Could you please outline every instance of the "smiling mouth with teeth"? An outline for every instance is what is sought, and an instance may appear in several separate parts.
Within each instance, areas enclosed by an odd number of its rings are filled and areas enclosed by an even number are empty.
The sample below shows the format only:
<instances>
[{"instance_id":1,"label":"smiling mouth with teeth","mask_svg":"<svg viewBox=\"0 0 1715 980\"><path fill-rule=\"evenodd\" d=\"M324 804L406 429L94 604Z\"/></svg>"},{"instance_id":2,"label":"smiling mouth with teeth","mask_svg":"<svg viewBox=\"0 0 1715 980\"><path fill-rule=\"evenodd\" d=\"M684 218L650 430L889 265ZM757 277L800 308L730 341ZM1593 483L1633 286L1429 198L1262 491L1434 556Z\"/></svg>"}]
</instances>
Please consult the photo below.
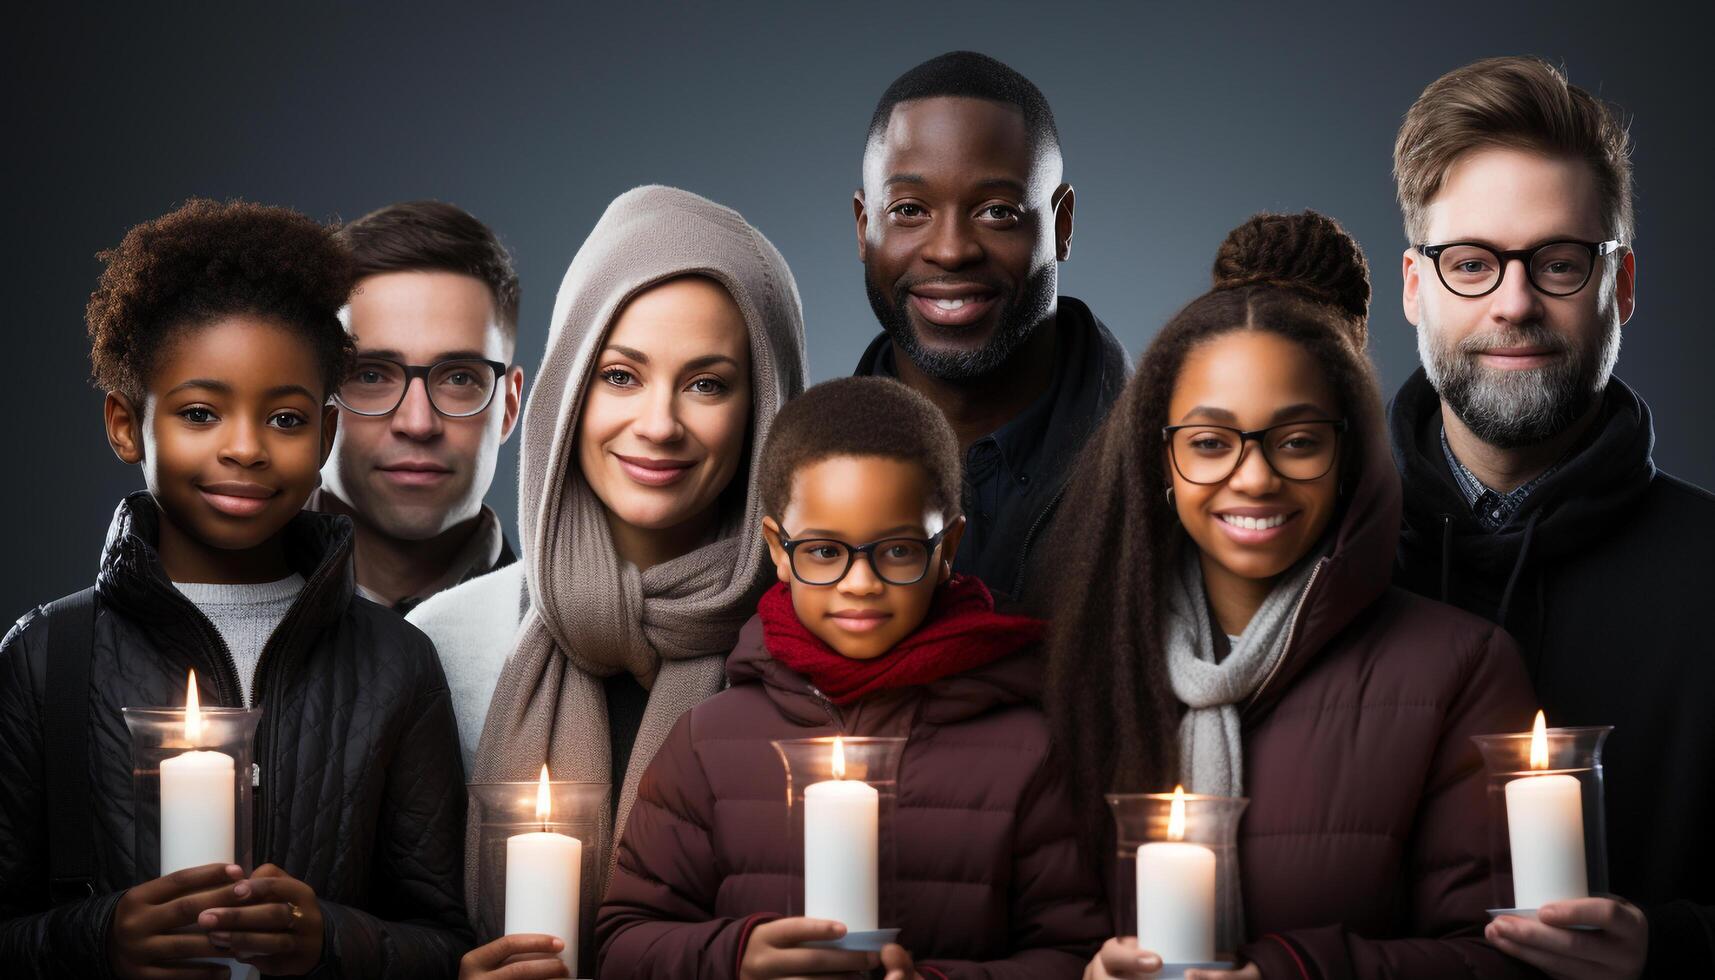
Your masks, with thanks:
<instances>
[{"instance_id":1,"label":"smiling mouth with teeth","mask_svg":"<svg viewBox=\"0 0 1715 980\"><path fill-rule=\"evenodd\" d=\"M1290 515L1283 514L1265 518L1257 518L1222 514L1217 516L1222 520L1230 525L1244 529L1263 530L1277 527L1285 523Z\"/></svg>"}]
</instances>

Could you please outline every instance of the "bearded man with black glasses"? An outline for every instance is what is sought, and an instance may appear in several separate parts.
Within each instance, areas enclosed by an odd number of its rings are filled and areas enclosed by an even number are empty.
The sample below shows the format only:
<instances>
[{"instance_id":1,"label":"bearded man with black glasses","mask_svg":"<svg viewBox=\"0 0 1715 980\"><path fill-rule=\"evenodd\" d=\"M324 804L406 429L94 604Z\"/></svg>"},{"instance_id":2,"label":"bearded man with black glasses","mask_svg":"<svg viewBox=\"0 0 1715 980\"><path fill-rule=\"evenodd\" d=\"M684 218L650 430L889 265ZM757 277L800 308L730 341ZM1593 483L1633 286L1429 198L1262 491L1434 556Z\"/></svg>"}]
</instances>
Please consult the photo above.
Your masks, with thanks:
<instances>
[{"instance_id":1,"label":"bearded man with black glasses","mask_svg":"<svg viewBox=\"0 0 1715 980\"><path fill-rule=\"evenodd\" d=\"M1637 278L1628 137L1615 112L1535 58L1496 58L1456 69L1430 85L1410 110L1395 143L1395 173L1409 244L1402 257L1404 311L1417 332L1422 368L1407 381L1390 406L1390 426L1406 495L1398 584L1492 619L1517 638L1550 726L1613 725L1605 760L1609 896L1544 904L1537 917L1505 916L1489 924L1486 936L1500 949L1559 978L1715 975L1715 784L1715 734L1706 719L1715 666L1699 600L1711 586L1710 555L1715 553L1715 496L1656 469L1649 407L1614 375L1622 326L1635 310Z\"/></svg>"},{"instance_id":2,"label":"bearded man with black glasses","mask_svg":"<svg viewBox=\"0 0 1715 980\"><path fill-rule=\"evenodd\" d=\"M482 502L493 480L499 449L514 431L522 402L523 370L510 364L516 346L519 282L509 256L488 227L453 204L427 201L391 205L345 225L339 235L355 256L359 277L342 317L358 348L353 371L334 396L340 410L338 435L309 508L348 515L356 528L356 585L363 596L404 614L431 595L517 560L495 513Z\"/></svg>"}]
</instances>

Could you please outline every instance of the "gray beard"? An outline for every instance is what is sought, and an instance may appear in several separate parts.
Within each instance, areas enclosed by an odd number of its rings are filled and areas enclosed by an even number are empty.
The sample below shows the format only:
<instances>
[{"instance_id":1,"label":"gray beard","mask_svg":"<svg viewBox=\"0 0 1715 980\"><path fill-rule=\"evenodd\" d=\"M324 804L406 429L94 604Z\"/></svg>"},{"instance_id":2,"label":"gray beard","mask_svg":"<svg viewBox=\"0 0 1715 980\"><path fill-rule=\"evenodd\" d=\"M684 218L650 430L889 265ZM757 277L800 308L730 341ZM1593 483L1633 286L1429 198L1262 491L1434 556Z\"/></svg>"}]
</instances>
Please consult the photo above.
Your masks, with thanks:
<instances>
[{"instance_id":1,"label":"gray beard","mask_svg":"<svg viewBox=\"0 0 1715 980\"><path fill-rule=\"evenodd\" d=\"M1535 445L1559 435L1581 418L1606 387L1619 353L1620 331L1617 323L1607 329L1597 350L1581 350L1547 328L1534 324L1515 330L1475 334L1453 344L1440 343L1432 327L1418 328L1418 353L1432 387L1466 427L1483 442L1502 450ZM1475 358L1479 352L1502 346L1541 346L1562 352L1562 356L1549 366L1523 370L1495 371L1483 368Z\"/></svg>"},{"instance_id":2,"label":"gray beard","mask_svg":"<svg viewBox=\"0 0 1715 980\"><path fill-rule=\"evenodd\" d=\"M900 286L890 298L865 274L866 293L875 316L896 347L927 375L943 381L968 381L986 376L999 369L1048 317L1057 299L1057 270L1053 263L1048 263L1030 274L1020 291L1003 302L994 334L983 347L973 350L937 350L926 346L908 315L909 286Z\"/></svg>"}]
</instances>

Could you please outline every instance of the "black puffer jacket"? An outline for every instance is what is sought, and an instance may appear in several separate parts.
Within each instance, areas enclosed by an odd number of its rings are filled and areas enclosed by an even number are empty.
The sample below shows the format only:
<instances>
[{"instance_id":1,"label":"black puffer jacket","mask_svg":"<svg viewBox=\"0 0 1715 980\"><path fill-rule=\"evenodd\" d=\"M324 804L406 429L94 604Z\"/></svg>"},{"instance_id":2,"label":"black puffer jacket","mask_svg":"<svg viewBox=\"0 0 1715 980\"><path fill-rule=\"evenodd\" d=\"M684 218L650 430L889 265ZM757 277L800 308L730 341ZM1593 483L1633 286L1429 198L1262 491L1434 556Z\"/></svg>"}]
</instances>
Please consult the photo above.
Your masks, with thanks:
<instances>
[{"instance_id":1,"label":"black puffer jacket","mask_svg":"<svg viewBox=\"0 0 1715 980\"><path fill-rule=\"evenodd\" d=\"M289 562L307 584L262 653L252 691L264 714L256 739L255 861L274 863L314 888L325 916L324 961L314 976L333 978L451 978L470 939L461 893L465 797L455 726L445 679L430 641L398 616L354 595L350 520L306 513L295 517L286 530ZM231 656L213 625L167 579L155 549L160 514L147 493L123 500L111 526L99 573L91 682L89 765L95 800L94 897L55 907L49 902L42 721L48 620L39 608L24 616L0 644L0 916L0 976L107 978L106 936L121 893L142 880L135 841L130 742L121 707L183 704L187 669L196 668L205 704L237 705L241 688Z\"/></svg>"}]
</instances>

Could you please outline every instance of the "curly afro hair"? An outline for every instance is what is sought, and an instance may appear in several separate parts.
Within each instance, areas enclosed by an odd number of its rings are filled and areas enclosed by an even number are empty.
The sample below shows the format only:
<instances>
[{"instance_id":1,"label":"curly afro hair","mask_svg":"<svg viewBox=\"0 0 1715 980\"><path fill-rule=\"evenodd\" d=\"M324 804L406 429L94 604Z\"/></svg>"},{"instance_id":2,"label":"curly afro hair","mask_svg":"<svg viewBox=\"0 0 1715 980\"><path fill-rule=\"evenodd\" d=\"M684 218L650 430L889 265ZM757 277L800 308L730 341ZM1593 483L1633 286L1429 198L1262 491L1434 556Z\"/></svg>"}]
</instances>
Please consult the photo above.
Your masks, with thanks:
<instances>
[{"instance_id":1,"label":"curly afro hair","mask_svg":"<svg viewBox=\"0 0 1715 980\"><path fill-rule=\"evenodd\" d=\"M939 409L925 397L893 378L846 377L817 384L785 405L773 420L757 480L765 514L781 520L790 501L793 477L801 468L836 456L879 457L921 464L929 478L929 502L949 521L961 513L961 455L955 434Z\"/></svg>"},{"instance_id":2,"label":"curly afro hair","mask_svg":"<svg viewBox=\"0 0 1715 980\"><path fill-rule=\"evenodd\" d=\"M193 198L172 212L131 228L117 248L97 254L107 265L86 309L94 383L103 390L116 391L141 403L155 358L177 332L237 314L262 318L295 330L316 349L324 392L331 394L346 376L354 345L337 316L354 282L352 258L333 230L287 208Z\"/></svg>"}]
</instances>

